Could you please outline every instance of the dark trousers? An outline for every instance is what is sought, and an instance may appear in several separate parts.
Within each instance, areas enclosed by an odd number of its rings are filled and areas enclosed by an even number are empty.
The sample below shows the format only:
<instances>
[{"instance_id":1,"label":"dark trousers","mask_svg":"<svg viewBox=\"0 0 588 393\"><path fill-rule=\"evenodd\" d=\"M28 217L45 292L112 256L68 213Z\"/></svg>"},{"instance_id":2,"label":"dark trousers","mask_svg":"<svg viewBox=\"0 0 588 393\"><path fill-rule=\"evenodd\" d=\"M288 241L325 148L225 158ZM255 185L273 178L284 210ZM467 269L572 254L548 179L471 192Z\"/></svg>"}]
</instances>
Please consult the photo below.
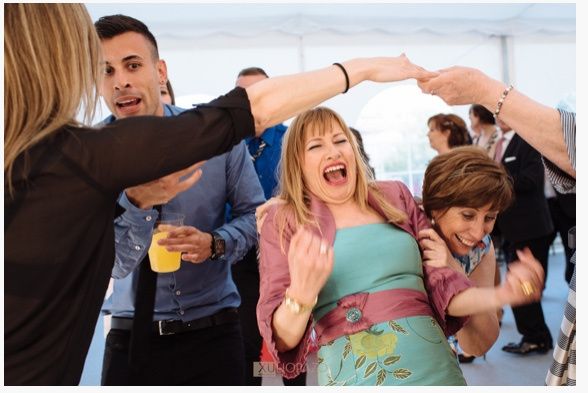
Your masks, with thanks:
<instances>
[{"instance_id":1,"label":"dark trousers","mask_svg":"<svg viewBox=\"0 0 588 393\"><path fill-rule=\"evenodd\" d=\"M139 371L129 366L129 349L130 331L126 330L112 329L107 336L103 361L101 385L210 385L214 386L227 385L244 385L244 379L243 358L244 354L242 333L239 322L232 322L188 332L164 336L158 336L154 335L151 341L150 356L147 362Z\"/></svg>"},{"instance_id":2,"label":"dark trousers","mask_svg":"<svg viewBox=\"0 0 588 393\"><path fill-rule=\"evenodd\" d=\"M574 251L574 250L569 247L568 238L568 233L570 229L576 225L575 214L573 216L560 205L563 203L575 203L575 193L572 197L566 196L565 202L558 200L558 197L548 198L547 200L550 212L555 229L554 233L552 234L550 244L551 244L559 232L564 248L566 259L565 280L569 283L573 274L575 265L571 261ZM572 211L575 213L575 207Z\"/></svg>"},{"instance_id":3,"label":"dark trousers","mask_svg":"<svg viewBox=\"0 0 588 393\"><path fill-rule=\"evenodd\" d=\"M541 303L540 301L526 305L514 307L512 308L518 332L523 336L523 340L532 343L541 343L552 344L552 337L546 324ZM550 244L551 234L542 237L521 242L507 244L506 251L507 263L511 263L518 259L515 250L529 247L534 256L541 264L545 273L545 278L547 278L548 266L548 257Z\"/></svg>"},{"instance_id":4,"label":"dark trousers","mask_svg":"<svg viewBox=\"0 0 588 393\"><path fill-rule=\"evenodd\" d=\"M252 247L243 259L232 266L232 276L241 297L241 304L239 310L239 315L243 332L243 336L245 351L244 363L246 386L261 386L263 378L254 376L254 362L259 362L260 360L262 341L257 322L256 309L259 298L259 292L260 280L258 266L256 247ZM302 373L297 377L293 379L282 378L285 386L306 386L306 373Z\"/></svg>"}]
</instances>

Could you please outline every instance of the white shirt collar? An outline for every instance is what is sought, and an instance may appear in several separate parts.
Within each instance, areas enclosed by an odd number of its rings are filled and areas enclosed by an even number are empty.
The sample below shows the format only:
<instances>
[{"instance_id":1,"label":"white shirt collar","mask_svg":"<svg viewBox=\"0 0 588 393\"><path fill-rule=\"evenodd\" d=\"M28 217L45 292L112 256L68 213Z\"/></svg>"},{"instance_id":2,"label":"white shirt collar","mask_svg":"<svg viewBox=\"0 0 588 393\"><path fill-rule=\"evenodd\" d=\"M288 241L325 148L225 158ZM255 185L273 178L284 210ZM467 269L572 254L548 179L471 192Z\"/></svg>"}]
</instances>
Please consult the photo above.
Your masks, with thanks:
<instances>
[{"instance_id":1,"label":"white shirt collar","mask_svg":"<svg viewBox=\"0 0 588 393\"><path fill-rule=\"evenodd\" d=\"M511 141L515 133L514 129L509 131L504 133L502 133L502 138L504 138L505 142L510 142L510 139Z\"/></svg>"}]
</instances>

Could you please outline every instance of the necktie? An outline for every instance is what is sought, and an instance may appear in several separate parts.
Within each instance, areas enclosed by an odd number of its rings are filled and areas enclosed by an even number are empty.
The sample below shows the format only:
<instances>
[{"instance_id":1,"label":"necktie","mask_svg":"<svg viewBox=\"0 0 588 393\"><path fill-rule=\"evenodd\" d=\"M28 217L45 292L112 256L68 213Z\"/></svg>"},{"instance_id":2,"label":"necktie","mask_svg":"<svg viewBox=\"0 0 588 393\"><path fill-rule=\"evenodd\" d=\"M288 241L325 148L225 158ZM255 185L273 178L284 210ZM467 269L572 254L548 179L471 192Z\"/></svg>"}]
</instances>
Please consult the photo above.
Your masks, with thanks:
<instances>
[{"instance_id":1,"label":"necktie","mask_svg":"<svg viewBox=\"0 0 588 393\"><path fill-rule=\"evenodd\" d=\"M153 312L154 308L157 278L157 273L151 270L148 252L140 264L137 289L135 299L135 309L133 325L131 332L129 351L129 365L133 368L138 370L145 364L150 354L150 340L152 332ZM154 207L161 216L161 204Z\"/></svg>"},{"instance_id":2,"label":"necktie","mask_svg":"<svg viewBox=\"0 0 588 393\"><path fill-rule=\"evenodd\" d=\"M503 148L504 143L505 139L504 136L500 138L496 144L495 152L494 156L494 160L500 164L504 153Z\"/></svg>"},{"instance_id":3,"label":"necktie","mask_svg":"<svg viewBox=\"0 0 588 393\"><path fill-rule=\"evenodd\" d=\"M253 140L249 145L249 149L253 162L255 162L260 156L267 145L265 141L259 138L254 138L255 143L253 143ZM258 146L255 148L256 144Z\"/></svg>"}]
</instances>

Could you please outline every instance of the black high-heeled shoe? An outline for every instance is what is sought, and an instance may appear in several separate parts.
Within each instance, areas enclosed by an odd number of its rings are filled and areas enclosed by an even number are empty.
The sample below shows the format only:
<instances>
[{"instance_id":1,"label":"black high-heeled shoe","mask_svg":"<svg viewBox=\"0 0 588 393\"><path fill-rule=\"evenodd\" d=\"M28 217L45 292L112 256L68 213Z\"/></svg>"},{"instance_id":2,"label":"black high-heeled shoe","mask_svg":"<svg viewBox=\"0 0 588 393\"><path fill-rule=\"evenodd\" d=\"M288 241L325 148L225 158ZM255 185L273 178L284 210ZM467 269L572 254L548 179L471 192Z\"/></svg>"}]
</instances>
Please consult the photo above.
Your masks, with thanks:
<instances>
[{"instance_id":1,"label":"black high-heeled shoe","mask_svg":"<svg viewBox=\"0 0 588 393\"><path fill-rule=\"evenodd\" d=\"M458 359L460 364L472 363L476 357L477 356L470 355L472 356L465 355L461 353L459 354L458 355Z\"/></svg>"}]
</instances>

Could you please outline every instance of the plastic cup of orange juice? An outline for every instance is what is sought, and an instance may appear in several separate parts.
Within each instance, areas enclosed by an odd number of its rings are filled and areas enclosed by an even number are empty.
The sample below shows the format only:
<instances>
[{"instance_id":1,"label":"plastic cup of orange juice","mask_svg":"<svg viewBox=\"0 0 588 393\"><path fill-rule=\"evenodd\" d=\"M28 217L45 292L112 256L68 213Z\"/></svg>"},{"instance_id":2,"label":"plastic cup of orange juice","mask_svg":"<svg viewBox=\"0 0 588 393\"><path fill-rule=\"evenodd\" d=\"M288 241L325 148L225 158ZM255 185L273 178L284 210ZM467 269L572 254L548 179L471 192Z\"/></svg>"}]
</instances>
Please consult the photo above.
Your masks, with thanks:
<instances>
[{"instance_id":1,"label":"plastic cup of orange juice","mask_svg":"<svg viewBox=\"0 0 588 393\"><path fill-rule=\"evenodd\" d=\"M159 230L160 225L177 226L183 226L184 215L178 213L168 212L162 212L157 221L153 231L151 244L148 253L152 270L158 273L167 273L176 271L180 268L181 258L181 252L168 252L165 247L157 244L157 241L168 237L168 232Z\"/></svg>"}]
</instances>

